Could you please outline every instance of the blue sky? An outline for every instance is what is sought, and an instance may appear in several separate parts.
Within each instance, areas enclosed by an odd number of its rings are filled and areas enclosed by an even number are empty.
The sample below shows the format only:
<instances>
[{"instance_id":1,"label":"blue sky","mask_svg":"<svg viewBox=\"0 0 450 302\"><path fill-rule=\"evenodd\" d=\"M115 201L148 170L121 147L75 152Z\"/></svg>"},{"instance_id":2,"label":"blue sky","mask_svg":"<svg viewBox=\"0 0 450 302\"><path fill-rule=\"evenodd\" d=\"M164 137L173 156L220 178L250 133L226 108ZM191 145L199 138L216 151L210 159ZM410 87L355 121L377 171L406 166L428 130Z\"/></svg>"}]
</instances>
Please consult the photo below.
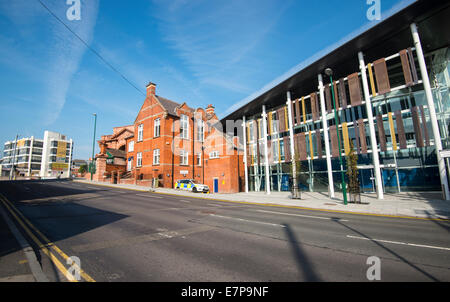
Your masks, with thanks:
<instances>
[{"instance_id":1,"label":"blue sky","mask_svg":"<svg viewBox=\"0 0 450 302\"><path fill-rule=\"evenodd\" d=\"M288 0L156 0L110 1L88 0L81 1L81 20L68 21L66 13L70 6L63 0L41 0L67 25L140 90L139 92L89 50L68 30L46 11L37 0L0 0L0 118L1 124L0 141L2 149L5 141L14 139L15 135L42 137L44 130L62 132L75 140L74 157L88 159L92 151L93 119L92 113L97 113L97 139L103 134L111 134L113 127L132 124L143 101L146 84L151 81L157 84L157 94L180 103L186 101L191 107L204 107L213 103L220 118L253 96L269 87L294 70L363 29L376 24L366 18L366 13L369 7L365 0L328 0L324 1ZM413 0L380 0L382 14L388 14L415 1Z\"/></svg>"}]
</instances>

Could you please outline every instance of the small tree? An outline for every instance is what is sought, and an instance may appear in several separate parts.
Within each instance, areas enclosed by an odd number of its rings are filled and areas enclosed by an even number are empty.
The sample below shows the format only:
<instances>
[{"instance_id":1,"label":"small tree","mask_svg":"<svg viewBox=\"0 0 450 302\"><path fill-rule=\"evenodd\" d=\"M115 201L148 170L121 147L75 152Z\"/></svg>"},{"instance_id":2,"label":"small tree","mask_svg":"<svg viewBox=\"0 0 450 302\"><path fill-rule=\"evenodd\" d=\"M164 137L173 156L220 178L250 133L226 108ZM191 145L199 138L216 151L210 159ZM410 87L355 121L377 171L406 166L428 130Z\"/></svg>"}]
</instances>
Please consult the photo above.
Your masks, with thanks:
<instances>
[{"instance_id":1,"label":"small tree","mask_svg":"<svg viewBox=\"0 0 450 302\"><path fill-rule=\"evenodd\" d=\"M350 202L360 203L360 191L359 174L357 164L358 157L354 149L353 143L354 142L350 141L350 150L347 155L347 166L348 186L348 192L350 196Z\"/></svg>"},{"instance_id":2,"label":"small tree","mask_svg":"<svg viewBox=\"0 0 450 302\"><path fill-rule=\"evenodd\" d=\"M302 168L300 158L298 152L296 152L294 158L294 162L291 166L291 174L293 178L293 188L292 192L293 198L299 199L301 198L301 194L299 189L300 179L299 180L300 173ZM295 166L295 174L294 171L294 164Z\"/></svg>"},{"instance_id":3,"label":"small tree","mask_svg":"<svg viewBox=\"0 0 450 302\"><path fill-rule=\"evenodd\" d=\"M83 175L84 174L85 174L87 170L87 166L86 165L82 165L78 170L79 173Z\"/></svg>"}]
</instances>

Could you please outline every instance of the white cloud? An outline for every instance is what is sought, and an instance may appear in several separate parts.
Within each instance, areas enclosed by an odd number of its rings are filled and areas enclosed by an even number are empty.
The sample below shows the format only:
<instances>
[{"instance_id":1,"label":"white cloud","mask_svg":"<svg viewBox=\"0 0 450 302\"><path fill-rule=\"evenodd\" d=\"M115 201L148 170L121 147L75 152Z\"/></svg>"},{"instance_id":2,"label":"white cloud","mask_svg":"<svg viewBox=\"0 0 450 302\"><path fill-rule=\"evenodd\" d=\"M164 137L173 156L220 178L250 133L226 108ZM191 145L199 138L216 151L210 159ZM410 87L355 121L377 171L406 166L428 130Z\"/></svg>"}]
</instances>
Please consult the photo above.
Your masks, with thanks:
<instances>
[{"instance_id":1,"label":"white cloud","mask_svg":"<svg viewBox=\"0 0 450 302\"><path fill-rule=\"evenodd\" d=\"M64 106L73 75L78 69L84 54L87 50L86 46L55 18L37 1L4 1L0 2L0 10L11 20L22 39L28 43L27 48L22 41L21 46L17 46L18 39L14 38L10 39L4 38L0 40L3 49L2 54L7 55L1 62L12 65L17 64L21 71L27 73L33 81L43 84L45 93L40 98L43 106L39 109L43 112L42 119L46 125L50 125L58 119L60 113ZM87 43L91 42L98 12L98 0L85 1L81 0L81 21L70 21L66 19L66 12L69 7L64 1L45 1L46 6L64 22Z\"/></svg>"},{"instance_id":2,"label":"white cloud","mask_svg":"<svg viewBox=\"0 0 450 302\"><path fill-rule=\"evenodd\" d=\"M281 15L292 2L284 0L281 6L279 1L272 0L262 1L258 0L244 1L239 0L221 1L187 1L179 0L167 6L166 1L155 0L152 9L152 14L159 22L159 28L165 40L183 61L193 75L198 81L199 86L206 84L240 93L248 93L249 88L243 85L251 75L248 66L251 54L271 31L278 21Z\"/></svg>"}]
</instances>

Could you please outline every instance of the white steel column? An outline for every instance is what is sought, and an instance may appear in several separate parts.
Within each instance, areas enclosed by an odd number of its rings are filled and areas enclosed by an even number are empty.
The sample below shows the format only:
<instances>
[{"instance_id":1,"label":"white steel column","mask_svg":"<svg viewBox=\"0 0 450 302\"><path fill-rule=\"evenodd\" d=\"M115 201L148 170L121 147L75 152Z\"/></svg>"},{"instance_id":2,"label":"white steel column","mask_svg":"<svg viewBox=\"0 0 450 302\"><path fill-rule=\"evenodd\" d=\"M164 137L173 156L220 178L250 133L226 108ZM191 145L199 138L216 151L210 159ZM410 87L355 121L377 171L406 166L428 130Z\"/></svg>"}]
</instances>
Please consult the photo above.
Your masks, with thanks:
<instances>
[{"instance_id":1,"label":"white steel column","mask_svg":"<svg viewBox=\"0 0 450 302\"><path fill-rule=\"evenodd\" d=\"M425 60L421 43L417 27L415 23L410 25L412 34L419 63L424 89L426 96L432 127L437 158L438 161L441 184L445 200L450 200L450 195L444 158L442 158L440 152L442 149L442 145L436 113L435 108L431 87L427 70Z\"/></svg>"},{"instance_id":2,"label":"white steel column","mask_svg":"<svg viewBox=\"0 0 450 302\"><path fill-rule=\"evenodd\" d=\"M324 92L323 79L321 73L318 76L319 85L319 89L321 109L322 121L324 136L326 156L329 187L329 198L335 198L334 185L332 169L329 138L328 131L328 127L325 106Z\"/></svg>"},{"instance_id":3,"label":"white steel column","mask_svg":"<svg viewBox=\"0 0 450 302\"><path fill-rule=\"evenodd\" d=\"M287 98L288 116L289 129L290 141L290 151L292 168L293 184L294 188L297 188L297 181L296 174L297 176L296 165L295 157L294 138L294 123L292 119L292 112L293 112L291 96L290 92L288 90L287 94ZM298 191L293 191L296 192Z\"/></svg>"},{"instance_id":4,"label":"white steel column","mask_svg":"<svg viewBox=\"0 0 450 302\"><path fill-rule=\"evenodd\" d=\"M69 156L68 173L68 178L71 178L72 160L72 155L73 143L73 139L70 139L70 151Z\"/></svg>"},{"instance_id":5,"label":"white steel column","mask_svg":"<svg viewBox=\"0 0 450 302\"><path fill-rule=\"evenodd\" d=\"M247 157L247 146L246 127L246 119L244 115L243 117L243 121L242 125L243 129L243 136L244 154L244 159L243 157L244 164L244 168L245 186L245 193L248 193L248 176Z\"/></svg>"},{"instance_id":6,"label":"white steel column","mask_svg":"<svg viewBox=\"0 0 450 302\"><path fill-rule=\"evenodd\" d=\"M34 140L34 136L32 136L30 142L30 150L29 154L28 169L28 176L31 177L32 170L31 166L32 162L32 153Z\"/></svg>"},{"instance_id":7,"label":"white steel column","mask_svg":"<svg viewBox=\"0 0 450 302\"><path fill-rule=\"evenodd\" d=\"M363 86L368 122L369 126L370 138L372 149L372 158L374 167L376 184L377 199L384 199L383 185L382 181L381 172L379 161L378 147L377 143L373 117L372 106L370 96L369 88L366 71L366 66L364 60L363 52L359 52L358 55L360 67Z\"/></svg>"},{"instance_id":8,"label":"white steel column","mask_svg":"<svg viewBox=\"0 0 450 302\"><path fill-rule=\"evenodd\" d=\"M263 137L264 151L265 171L265 181L266 193L269 195L271 193L270 184L270 173L269 166L268 155L267 136L268 138L267 129L267 116L265 108L265 104L262 107L262 112L263 132Z\"/></svg>"}]
</instances>

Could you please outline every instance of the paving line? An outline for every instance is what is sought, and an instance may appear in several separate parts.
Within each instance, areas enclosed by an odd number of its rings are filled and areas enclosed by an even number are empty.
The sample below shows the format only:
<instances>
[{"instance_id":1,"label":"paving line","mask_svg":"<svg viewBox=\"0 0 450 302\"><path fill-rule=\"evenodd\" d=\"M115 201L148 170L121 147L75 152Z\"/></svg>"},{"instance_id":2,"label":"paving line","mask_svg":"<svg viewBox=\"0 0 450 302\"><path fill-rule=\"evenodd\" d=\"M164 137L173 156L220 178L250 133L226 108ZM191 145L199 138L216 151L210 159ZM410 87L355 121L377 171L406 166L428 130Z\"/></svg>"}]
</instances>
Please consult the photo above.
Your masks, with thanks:
<instances>
[{"instance_id":1,"label":"paving line","mask_svg":"<svg viewBox=\"0 0 450 302\"><path fill-rule=\"evenodd\" d=\"M222 218L234 220L249 222L254 223L266 225L268 225L285 228L285 226L284 225L268 223L259 221L250 220L239 218L232 217L219 215L213 214L209 214L209 216Z\"/></svg>"},{"instance_id":2,"label":"paving line","mask_svg":"<svg viewBox=\"0 0 450 302\"><path fill-rule=\"evenodd\" d=\"M165 197L157 196L149 195L139 194L135 194L133 195L138 196L152 198L162 199Z\"/></svg>"},{"instance_id":3,"label":"paving line","mask_svg":"<svg viewBox=\"0 0 450 302\"><path fill-rule=\"evenodd\" d=\"M273 214L283 215L290 216L302 217L309 218L325 220L332 220L336 221L337 220L343 222L348 222L349 220L342 219L338 218L333 218L316 216L304 215L298 214L294 214L279 212L270 211L260 210L255 210L258 212Z\"/></svg>"},{"instance_id":4,"label":"paving line","mask_svg":"<svg viewBox=\"0 0 450 302\"><path fill-rule=\"evenodd\" d=\"M46 245L43 244L30 230L23 222L14 212L9 206L6 201L2 199L3 204L21 226L34 242L35 242L45 255L47 255L54 264L67 279L71 282L78 282L67 270L62 263L58 260L56 256L47 249Z\"/></svg>"},{"instance_id":5,"label":"paving line","mask_svg":"<svg viewBox=\"0 0 450 302\"><path fill-rule=\"evenodd\" d=\"M13 234L20 246L27 259L22 262L23 263L28 262L30 268L33 276L36 281L41 282L49 282L47 277L42 270L42 269L32 248L28 242L23 236L21 232L18 229L15 223L10 218L7 214L5 210L0 205L0 213L3 217L11 232Z\"/></svg>"},{"instance_id":6,"label":"paving line","mask_svg":"<svg viewBox=\"0 0 450 302\"><path fill-rule=\"evenodd\" d=\"M444 247L434 246L418 244L409 243L394 241L384 240L378 239L374 239L363 237L349 235L345 236L348 238L364 240L377 242L388 243L393 244L410 246L426 248L434 249L445 250L450 251L450 248Z\"/></svg>"},{"instance_id":7,"label":"paving line","mask_svg":"<svg viewBox=\"0 0 450 302\"><path fill-rule=\"evenodd\" d=\"M222 207L222 205L214 204L208 204L209 206Z\"/></svg>"},{"instance_id":8,"label":"paving line","mask_svg":"<svg viewBox=\"0 0 450 302\"><path fill-rule=\"evenodd\" d=\"M217 201L230 203L261 206L280 208L284 208L306 210L311 211L326 212L348 214L355 215L370 216L390 218L413 219L417 220L440 221L450 221L450 219L446 218L438 218L420 217L399 215L381 214L372 213L368 212L360 212L344 210L335 210L329 209L315 208L300 206L295 206L279 204L275 204L256 202L236 201L217 198L205 197L191 196L188 198L194 198L213 201ZM92 185L108 187L117 188L127 190L136 191L147 192L148 190L134 188L129 188L119 187L103 184L92 184ZM157 192L152 192L155 194L174 196L180 197L185 195L175 193ZM83 181L78 183L84 183Z\"/></svg>"},{"instance_id":9,"label":"paving line","mask_svg":"<svg viewBox=\"0 0 450 302\"><path fill-rule=\"evenodd\" d=\"M185 203L191 203L191 201L185 200L178 200Z\"/></svg>"},{"instance_id":10,"label":"paving line","mask_svg":"<svg viewBox=\"0 0 450 302\"><path fill-rule=\"evenodd\" d=\"M13 204L4 196L0 193L0 198L3 202L8 208L11 213L35 242L60 270L64 274L68 280L74 282L79 281L73 278L73 277L61 263L47 248L48 247L52 249L57 253L67 262L69 257L34 226ZM79 275L89 282L97 282L83 270L74 262L71 266L81 273ZM46 244L44 244L40 241L22 221L22 220L40 236ZM14 209L20 217L19 219L12 209Z\"/></svg>"},{"instance_id":11,"label":"paving line","mask_svg":"<svg viewBox=\"0 0 450 302\"><path fill-rule=\"evenodd\" d=\"M202 225L190 228L173 231L163 230L157 233L148 234L125 238L113 240L96 242L87 244L78 245L72 247L74 251L81 252L88 252L96 250L107 249L123 246L141 244L161 240L181 237L209 231L214 230L216 227Z\"/></svg>"}]
</instances>

